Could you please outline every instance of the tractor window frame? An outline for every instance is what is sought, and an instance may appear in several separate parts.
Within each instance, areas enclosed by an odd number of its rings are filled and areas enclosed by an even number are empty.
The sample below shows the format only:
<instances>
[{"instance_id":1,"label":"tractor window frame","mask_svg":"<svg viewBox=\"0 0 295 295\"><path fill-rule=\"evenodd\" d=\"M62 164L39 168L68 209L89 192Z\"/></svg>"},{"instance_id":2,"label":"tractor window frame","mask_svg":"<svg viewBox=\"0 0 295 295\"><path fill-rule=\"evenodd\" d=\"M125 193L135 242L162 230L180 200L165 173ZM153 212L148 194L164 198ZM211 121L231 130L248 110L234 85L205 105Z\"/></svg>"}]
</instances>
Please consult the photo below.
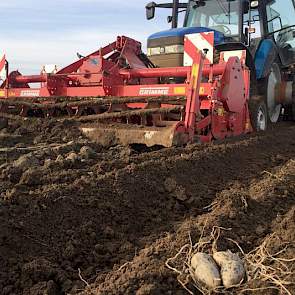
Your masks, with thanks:
<instances>
[{"instance_id":1,"label":"tractor window frame","mask_svg":"<svg viewBox=\"0 0 295 295\"><path fill-rule=\"evenodd\" d=\"M294 20L294 24L284 26L284 23L280 17L281 27L272 31L269 28L269 22L270 22L279 17L275 17L271 19L268 19L267 9L268 1L264 0L264 12L263 10L264 18L265 38L268 39L272 39L276 46L281 62L283 66L289 66L295 63L295 17ZM293 4L294 10L294 16L295 14L295 0L288 0L289 4ZM285 0L281 0L282 5L286 3ZM288 45L289 42L292 45Z\"/></svg>"},{"instance_id":2,"label":"tractor window frame","mask_svg":"<svg viewBox=\"0 0 295 295\"><path fill-rule=\"evenodd\" d=\"M263 25L264 21L263 22L264 18L263 10L261 9L262 5L261 4L254 8L249 7L249 11L248 12L243 14L243 31L244 33L246 28L251 29L255 29L255 33L253 33L249 32L248 41L248 45L250 45L252 40L258 39L262 39L265 35L265 29ZM254 18L258 16L258 18Z\"/></svg>"},{"instance_id":3,"label":"tractor window frame","mask_svg":"<svg viewBox=\"0 0 295 295\"><path fill-rule=\"evenodd\" d=\"M274 34L279 32L282 30L288 29L289 28L295 26L295 23L291 25L290 24L284 25L284 22L281 20L286 17L284 16L280 13L277 15L271 18L268 18L268 7L270 7L272 5L268 3L270 1L264 0L265 25L267 30L266 29L267 35L269 35ZM280 23L281 27L280 29L270 30L269 23L273 22L273 21L277 19L278 19ZM285 1L289 1L289 5L291 3L293 4L294 12L294 17L295 15L295 2L294 0L276 0L277 4L280 1L282 5L286 3Z\"/></svg>"},{"instance_id":4,"label":"tractor window frame","mask_svg":"<svg viewBox=\"0 0 295 295\"><path fill-rule=\"evenodd\" d=\"M237 24L238 30L237 34L232 35L234 36L229 36L225 35L225 39L230 39L235 38L239 39L234 41L239 41L243 40L243 16L241 12L238 13L238 20ZM189 9L191 4L194 0L189 0L188 3L188 9L186 10L185 19L184 17L183 27L187 27L188 20L190 13ZM237 0L239 6L241 9L242 5L242 1L244 0ZM211 0L207 0L205 1L209 1ZM240 8L239 11L242 11L241 10Z\"/></svg>"}]
</instances>

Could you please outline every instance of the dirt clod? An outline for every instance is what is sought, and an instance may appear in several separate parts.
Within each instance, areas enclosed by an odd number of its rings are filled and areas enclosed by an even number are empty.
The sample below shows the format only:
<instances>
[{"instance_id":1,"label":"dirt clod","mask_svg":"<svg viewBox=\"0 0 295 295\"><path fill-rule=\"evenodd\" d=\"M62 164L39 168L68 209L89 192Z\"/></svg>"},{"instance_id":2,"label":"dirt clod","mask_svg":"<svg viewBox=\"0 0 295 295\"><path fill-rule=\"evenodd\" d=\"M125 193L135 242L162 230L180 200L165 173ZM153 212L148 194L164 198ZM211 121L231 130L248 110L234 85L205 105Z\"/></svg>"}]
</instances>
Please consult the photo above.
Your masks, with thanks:
<instances>
[{"instance_id":1,"label":"dirt clod","mask_svg":"<svg viewBox=\"0 0 295 295\"><path fill-rule=\"evenodd\" d=\"M14 160L13 166L22 170L23 171L24 171L29 168L33 167L37 167L39 165L39 161L34 155L30 154L25 154L27 155L20 156L15 162Z\"/></svg>"},{"instance_id":2,"label":"dirt clod","mask_svg":"<svg viewBox=\"0 0 295 295\"><path fill-rule=\"evenodd\" d=\"M0 130L5 129L3 128L7 128L8 124L8 120L5 118L1 118L0 116Z\"/></svg>"},{"instance_id":3,"label":"dirt clod","mask_svg":"<svg viewBox=\"0 0 295 295\"><path fill-rule=\"evenodd\" d=\"M66 160L68 160L72 162L72 163L76 163L79 159L79 156L74 152L72 152L68 154L66 158Z\"/></svg>"},{"instance_id":4,"label":"dirt clod","mask_svg":"<svg viewBox=\"0 0 295 295\"><path fill-rule=\"evenodd\" d=\"M80 150L80 153L79 153L82 158L87 159L91 159L96 157L96 153L91 147L87 146L83 146Z\"/></svg>"}]
</instances>

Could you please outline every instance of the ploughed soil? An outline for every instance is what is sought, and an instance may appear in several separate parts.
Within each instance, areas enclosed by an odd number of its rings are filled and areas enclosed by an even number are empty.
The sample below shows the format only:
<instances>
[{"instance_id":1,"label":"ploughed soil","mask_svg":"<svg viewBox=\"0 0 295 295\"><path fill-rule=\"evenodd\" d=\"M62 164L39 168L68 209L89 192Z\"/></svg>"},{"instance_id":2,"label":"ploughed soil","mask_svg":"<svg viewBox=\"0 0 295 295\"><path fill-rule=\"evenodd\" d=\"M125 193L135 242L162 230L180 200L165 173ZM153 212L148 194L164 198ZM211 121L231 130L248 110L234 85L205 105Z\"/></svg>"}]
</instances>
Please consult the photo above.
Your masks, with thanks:
<instances>
[{"instance_id":1,"label":"ploughed soil","mask_svg":"<svg viewBox=\"0 0 295 295\"><path fill-rule=\"evenodd\" d=\"M282 243L290 243L285 259L295 258L295 166L295 125L282 123L265 133L255 134L208 145L190 145L182 148L150 149L140 146L125 147L119 146L104 148L83 137L74 124L68 122L36 121L1 123L0 146L0 295L25 294L55 295L66 294L188 294L177 281L177 275L165 266L166 260L175 255L190 238L195 242L203 235L208 235L215 226L226 228L219 239L219 247L237 252L237 246L228 239L235 240L247 254L258 246L271 234L276 233ZM266 288L270 283L257 280L248 288ZM273 289L260 289L254 294L285 294ZM295 283L288 285L289 294L295 294ZM289 281L295 282L295 276L289 275ZM252 294L251 290L243 294Z\"/></svg>"}]
</instances>

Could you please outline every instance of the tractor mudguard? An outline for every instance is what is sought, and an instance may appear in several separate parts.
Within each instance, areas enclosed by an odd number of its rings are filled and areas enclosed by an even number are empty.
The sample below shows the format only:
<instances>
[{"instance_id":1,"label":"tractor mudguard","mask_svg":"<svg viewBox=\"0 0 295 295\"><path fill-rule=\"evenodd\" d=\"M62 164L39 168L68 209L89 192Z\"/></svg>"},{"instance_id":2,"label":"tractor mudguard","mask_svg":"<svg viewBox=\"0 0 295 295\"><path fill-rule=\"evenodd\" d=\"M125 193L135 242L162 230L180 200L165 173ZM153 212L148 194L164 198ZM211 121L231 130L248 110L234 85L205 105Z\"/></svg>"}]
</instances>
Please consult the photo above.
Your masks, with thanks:
<instances>
[{"instance_id":1,"label":"tractor mudguard","mask_svg":"<svg viewBox=\"0 0 295 295\"><path fill-rule=\"evenodd\" d=\"M277 123L280 117L281 109L281 93L277 91L281 86L282 79L280 61L277 47L272 40L263 40L258 48L255 58L255 62L258 84L258 94L264 96L267 108L268 114L268 118L271 123Z\"/></svg>"},{"instance_id":2,"label":"tractor mudguard","mask_svg":"<svg viewBox=\"0 0 295 295\"><path fill-rule=\"evenodd\" d=\"M255 61L254 59L255 64L256 74L257 79L261 79L267 77L271 69L273 62L277 59L278 53L278 51L275 43L271 40L269 39L265 39L267 40L262 40L255 55Z\"/></svg>"},{"instance_id":3,"label":"tractor mudguard","mask_svg":"<svg viewBox=\"0 0 295 295\"><path fill-rule=\"evenodd\" d=\"M245 50L246 52L246 64L249 69L250 69L251 73L251 79L256 80L256 76L255 65L253 57L249 48L244 44L240 42L231 42L227 43L222 43L214 46L217 51L228 51L241 50Z\"/></svg>"}]
</instances>

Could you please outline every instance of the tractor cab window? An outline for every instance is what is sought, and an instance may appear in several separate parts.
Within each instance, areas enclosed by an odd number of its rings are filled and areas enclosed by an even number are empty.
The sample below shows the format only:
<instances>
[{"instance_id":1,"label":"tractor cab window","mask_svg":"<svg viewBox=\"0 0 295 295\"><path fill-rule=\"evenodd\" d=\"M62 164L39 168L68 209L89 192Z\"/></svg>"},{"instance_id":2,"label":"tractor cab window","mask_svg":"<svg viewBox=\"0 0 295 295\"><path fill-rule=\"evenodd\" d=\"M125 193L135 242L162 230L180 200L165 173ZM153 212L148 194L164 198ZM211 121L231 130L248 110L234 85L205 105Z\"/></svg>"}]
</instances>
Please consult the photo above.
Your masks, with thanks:
<instances>
[{"instance_id":1,"label":"tractor cab window","mask_svg":"<svg viewBox=\"0 0 295 295\"><path fill-rule=\"evenodd\" d=\"M269 32L274 39L279 49L280 56L283 64L288 65L294 63L295 55L295 11L294 4L292 0L272 0L266 5L267 23L267 27Z\"/></svg>"},{"instance_id":2,"label":"tractor cab window","mask_svg":"<svg viewBox=\"0 0 295 295\"><path fill-rule=\"evenodd\" d=\"M276 1L267 1L270 3L266 5L267 20L268 26L268 30L270 33L278 31L287 27L293 26L295 21L295 14L294 5L292 0L278 0Z\"/></svg>"},{"instance_id":3,"label":"tractor cab window","mask_svg":"<svg viewBox=\"0 0 295 295\"><path fill-rule=\"evenodd\" d=\"M212 29L221 32L225 37L238 38L239 34L239 15L240 0L216 0L214 1L190 1L189 7L187 15L184 26L187 27L203 27Z\"/></svg>"}]
</instances>

